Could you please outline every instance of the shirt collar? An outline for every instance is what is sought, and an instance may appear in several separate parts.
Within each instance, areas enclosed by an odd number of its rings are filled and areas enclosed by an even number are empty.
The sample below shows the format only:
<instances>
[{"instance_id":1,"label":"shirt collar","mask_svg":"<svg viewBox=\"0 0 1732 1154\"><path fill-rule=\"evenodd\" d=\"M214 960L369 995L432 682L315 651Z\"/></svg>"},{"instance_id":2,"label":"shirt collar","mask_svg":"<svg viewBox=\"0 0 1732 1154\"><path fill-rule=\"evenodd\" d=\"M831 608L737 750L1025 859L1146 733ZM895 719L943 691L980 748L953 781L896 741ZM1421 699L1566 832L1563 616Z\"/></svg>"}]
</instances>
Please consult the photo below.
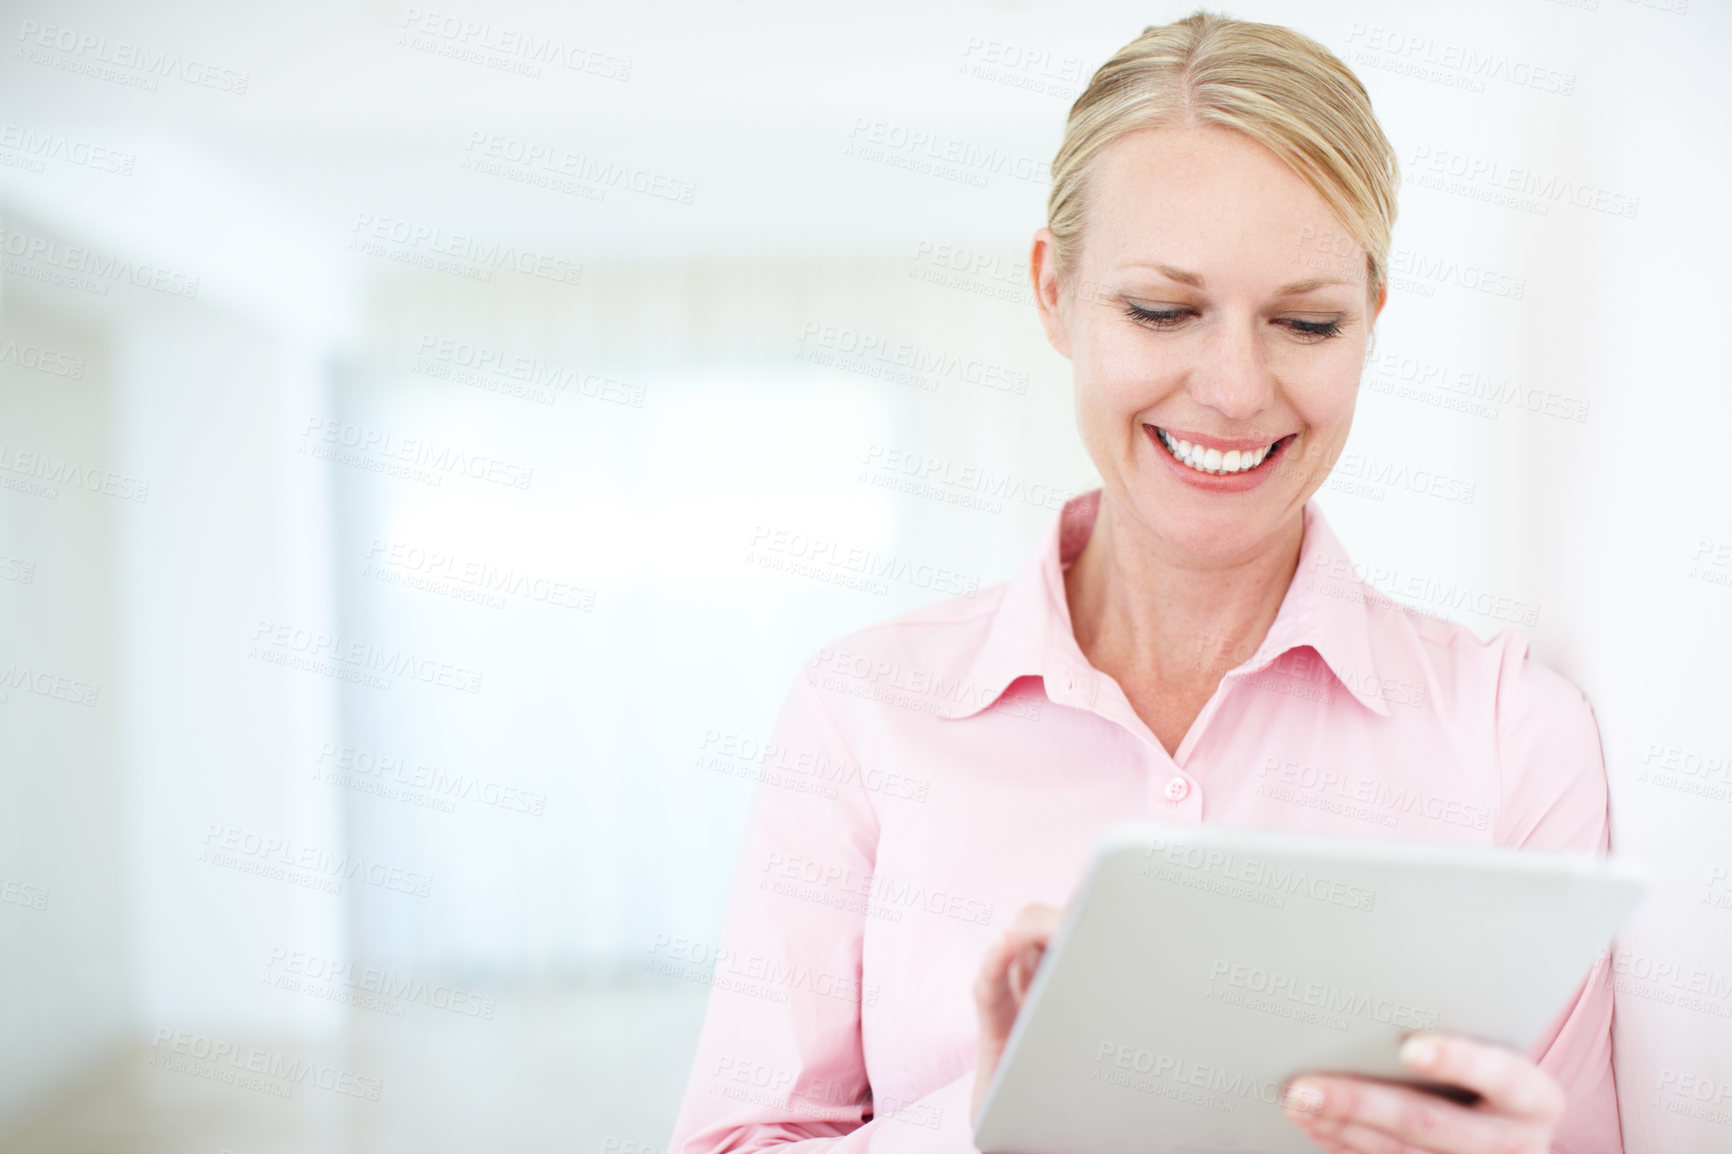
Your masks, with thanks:
<instances>
[{"instance_id":1,"label":"shirt collar","mask_svg":"<svg viewBox=\"0 0 1732 1154\"><path fill-rule=\"evenodd\" d=\"M1092 702L1099 673L1090 666L1075 640L1062 575L1089 540L1102 494L1097 488L1069 499L1005 589L989 631L973 659L967 679L972 704L949 712L952 718L972 716L993 705L1015 679L1025 676L1042 677L1049 697L1058 702ZM1373 660L1366 595L1345 552L1314 501L1303 508L1304 525L1298 565L1266 638L1244 669L1261 669L1291 650L1307 646L1315 650L1337 680L1368 709L1381 716L1389 716Z\"/></svg>"}]
</instances>

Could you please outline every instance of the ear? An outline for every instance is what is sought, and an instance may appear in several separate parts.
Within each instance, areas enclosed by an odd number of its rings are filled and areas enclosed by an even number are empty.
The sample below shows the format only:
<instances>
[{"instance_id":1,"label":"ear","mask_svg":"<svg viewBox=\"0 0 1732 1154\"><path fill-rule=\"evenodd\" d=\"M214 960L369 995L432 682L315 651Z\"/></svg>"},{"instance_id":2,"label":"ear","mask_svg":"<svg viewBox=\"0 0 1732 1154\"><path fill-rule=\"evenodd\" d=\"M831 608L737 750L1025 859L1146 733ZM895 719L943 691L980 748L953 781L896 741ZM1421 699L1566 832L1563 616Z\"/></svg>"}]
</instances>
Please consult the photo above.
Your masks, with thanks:
<instances>
[{"instance_id":1,"label":"ear","mask_svg":"<svg viewBox=\"0 0 1732 1154\"><path fill-rule=\"evenodd\" d=\"M1386 304L1388 296L1388 284L1387 279L1379 288L1377 296L1373 304L1370 327L1370 334L1367 344L1365 359L1368 365L1374 352L1376 337L1376 322Z\"/></svg>"},{"instance_id":2,"label":"ear","mask_svg":"<svg viewBox=\"0 0 1732 1154\"><path fill-rule=\"evenodd\" d=\"M1066 358L1070 357L1068 334L1063 307L1064 293L1058 274L1053 238L1049 228L1043 227L1035 232L1032 246L1030 270L1035 302L1043 328L1052 347Z\"/></svg>"}]
</instances>

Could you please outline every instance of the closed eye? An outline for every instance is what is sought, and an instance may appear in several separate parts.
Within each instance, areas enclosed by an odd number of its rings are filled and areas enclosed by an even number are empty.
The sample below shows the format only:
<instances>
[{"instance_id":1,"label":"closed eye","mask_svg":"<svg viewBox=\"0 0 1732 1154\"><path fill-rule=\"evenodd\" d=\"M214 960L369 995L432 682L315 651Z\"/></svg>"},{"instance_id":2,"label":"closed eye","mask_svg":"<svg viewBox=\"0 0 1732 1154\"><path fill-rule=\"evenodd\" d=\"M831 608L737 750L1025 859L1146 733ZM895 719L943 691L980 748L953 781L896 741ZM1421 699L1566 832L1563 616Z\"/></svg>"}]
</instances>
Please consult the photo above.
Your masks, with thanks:
<instances>
[{"instance_id":1,"label":"closed eye","mask_svg":"<svg viewBox=\"0 0 1732 1154\"><path fill-rule=\"evenodd\" d=\"M1194 310L1185 309L1151 310L1126 302L1126 312L1135 322L1156 328L1170 328L1186 316L1192 314Z\"/></svg>"},{"instance_id":2,"label":"closed eye","mask_svg":"<svg viewBox=\"0 0 1732 1154\"><path fill-rule=\"evenodd\" d=\"M1136 323L1155 329L1172 329L1190 316L1196 315L1196 310L1188 308L1149 309L1125 301L1125 313ZM1308 321L1295 318L1282 318L1275 322L1287 327L1296 335L1310 342L1328 339L1339 335L1343 326L1340 318L1323 321Z\"/></svg>"},{"instance_id":3,"label":"closed eye","mask_svg":"<svg viewBox=\"0 0 1732 1154\"><path fill-rule=\"evenodd\" d=\"M1341 323L1339 319L1322 322L1312 322L1293 319L1282 322L1288 325L1298 334L1315 339L1324 339L1338 335L1341 330Z\"/></svg>"}]
</instances>

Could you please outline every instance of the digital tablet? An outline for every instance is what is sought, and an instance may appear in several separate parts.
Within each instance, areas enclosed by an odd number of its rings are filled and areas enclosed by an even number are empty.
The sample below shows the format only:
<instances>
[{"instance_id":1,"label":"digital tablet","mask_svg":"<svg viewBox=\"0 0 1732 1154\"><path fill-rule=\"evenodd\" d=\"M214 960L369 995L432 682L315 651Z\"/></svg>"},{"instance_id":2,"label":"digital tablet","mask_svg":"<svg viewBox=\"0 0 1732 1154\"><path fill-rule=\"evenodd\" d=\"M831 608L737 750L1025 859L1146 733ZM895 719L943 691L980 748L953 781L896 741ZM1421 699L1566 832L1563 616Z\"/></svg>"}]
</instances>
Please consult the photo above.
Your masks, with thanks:
<instances>
[{"instance_id":1,"label":"digital tablet","mask_svg":"<svg viewBox=\"0 0 1732 1154\"><path fill-rule=\"evenodd\" d=\"M1527 1051L1563 1012L1645 887L1641 870L1622 860L1487 847L1323 838L1249 830L1136 824L1109 831L1038 968L974 1126L975 1143L985 1154L1300 1154L1316 1148L1279 1110L1285 1082L1304 1071L1342 1071L1411 1081L1397 1054L1402 1039L1418 1030L1454 1033Z\"/></svg>"}]
</instances>

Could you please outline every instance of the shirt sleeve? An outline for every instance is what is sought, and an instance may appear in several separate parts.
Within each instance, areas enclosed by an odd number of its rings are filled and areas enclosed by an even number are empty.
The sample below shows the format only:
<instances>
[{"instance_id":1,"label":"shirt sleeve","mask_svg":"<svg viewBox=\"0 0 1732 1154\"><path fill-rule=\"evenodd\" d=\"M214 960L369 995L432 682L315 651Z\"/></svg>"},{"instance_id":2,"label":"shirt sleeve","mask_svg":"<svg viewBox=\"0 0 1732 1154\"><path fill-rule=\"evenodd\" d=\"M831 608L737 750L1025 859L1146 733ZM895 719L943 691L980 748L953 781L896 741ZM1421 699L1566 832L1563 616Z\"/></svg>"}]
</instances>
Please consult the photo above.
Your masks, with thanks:
<instances>
[{"instance_id":1,"label":"shirt sleeve","mask_svg":"<svg viewBox=\"0 0 1732 1154\"><path fill-rule=\"evenodd\" d=\"M731 1154L777 1148L833 1151L837 1154L928 1151L938 1154L974 1154L971 1122L972 1070L915 1101L873 1101L862 1045L861 1008L876 1001L876 985L862 982L862 945L879 825L859 773L817 775L811 766L852 760L853 754L821 695L802 673L784 702L753 793L743 842L735 865L705 1021L669 1148L671 1154Z\"/></svg>"},{"instance_id":2,"label":"shirt sleeve","mask_svg":"<svg viewBox=\"0 0 1732 1154\"><path fill-rule=\"evenodd\" d=\"M1497 829L1497 843L1539 850L1608 853L1610 844L1606 778L1599 736L1592 709L1580 691L1560 675L1528 658L1526 637L1515 631L1506 634L1497 692L1498 735L1503 801ZM1569 1104L1554 1139L1554 1154L1622 1154L1621 1129L1612 1063L1613 992L1609 972L1609 953L1604 951L1573 1000L1550 1025L1529 1054L1565 1091Z\"/></svg>"}]
</instances>

